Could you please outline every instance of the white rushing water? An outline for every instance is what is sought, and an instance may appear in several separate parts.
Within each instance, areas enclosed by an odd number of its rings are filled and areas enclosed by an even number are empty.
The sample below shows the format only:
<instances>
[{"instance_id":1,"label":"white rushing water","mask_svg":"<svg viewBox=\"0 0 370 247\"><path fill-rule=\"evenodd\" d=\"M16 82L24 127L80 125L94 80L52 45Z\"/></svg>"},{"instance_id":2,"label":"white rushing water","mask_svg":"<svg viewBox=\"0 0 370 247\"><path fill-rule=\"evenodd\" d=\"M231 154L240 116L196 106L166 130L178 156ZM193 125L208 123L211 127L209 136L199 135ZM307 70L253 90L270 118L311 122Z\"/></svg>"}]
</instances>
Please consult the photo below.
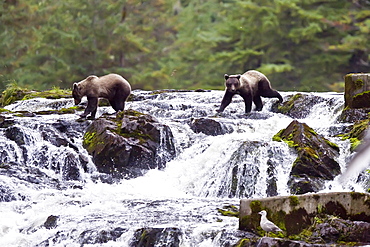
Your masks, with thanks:
<instances>
[{"instance_id":1,"label":"white rushing water","mask_svg":"<svg viewBox=\"0 0 370 247\"><path fill-rule=\"evenodd\" d=\"M224 246L237 243L238 218L221 216L216 209L231 205L238 206L240 198L268 197L271 181L276 185L274 191L277 195L289 195L288 182L291 166L297 155L285 143L272 141L272 137L280 130L287 127L293 119L285 115L271 112L271 108L276 99L265 99L263 112L253 112L249 115L244 115L244 104L241 98L235 97L224 113L214 119L221 119L229 134L213 136L193 132L188 124L191 118L214 117L223 95L221 91L150 94L144 91L137 91L133 93L143 100L128 102L126 107L155 116L159 121L169 126L173 134L177 156L167 164L164 170L150 170L144 176L111 184L98 182L94 178L96 170L91 158L82 146L82 137L86 126L76 121L79 117L74 114L19 117L7 115L16 123L11 127L0 129L0 192L8 195L8 199L0 203L0 246L130 246L136 231L142 228L162 228L171 233L157 246ZM330 136L330 128L340 125L335 121L343 106L343 94L317 93L323 100L313 106L309 115L299 121L307 123L311 127L341 147L341 153L338 160L343 170L350 157L349 143ZM28 111L53 110L73 106L73 99L52 100L37 99L9 105L8 109L14 111ZM364 191L363 185L354 179L344 186L335 181L329 182L325 191L338 191L349 190ZM75 174L65 167L66 162L79 171L78 179L69 182L64 174ZM56 227L44 227L49 216L58 216ZM114 113L110 107L100 107L97 116L105 112ZM17 139L9 140L7 133L19 133ZM14 175L4 172L8 165L14 167ZM284 98L295 93L282 93ZM110 241L104 241L104 236L109 236ZM60 143L54 140L65 140Z\"/></svg>"}]
</instances>

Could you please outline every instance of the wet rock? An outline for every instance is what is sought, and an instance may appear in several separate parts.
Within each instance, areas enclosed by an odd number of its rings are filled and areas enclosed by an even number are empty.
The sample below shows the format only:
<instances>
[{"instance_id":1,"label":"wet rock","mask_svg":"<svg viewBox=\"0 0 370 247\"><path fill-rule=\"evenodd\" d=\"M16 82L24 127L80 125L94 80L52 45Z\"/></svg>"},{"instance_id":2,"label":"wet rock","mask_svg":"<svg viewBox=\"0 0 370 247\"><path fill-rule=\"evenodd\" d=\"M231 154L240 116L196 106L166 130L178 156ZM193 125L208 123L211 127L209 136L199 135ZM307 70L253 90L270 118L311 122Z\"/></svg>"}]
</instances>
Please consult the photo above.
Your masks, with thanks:
<instances>
[{"instance_id":1,"label":"wet rock","mask_svg":"<svg viewBox=\"0 0 370 247\"><path fill-rule=\"evenodd\" d=\"M293 118L300 119L307 117L310 113L313 106L325 100L322 97L316 96L312 94L306 94L298 93L296 94L291 96L281 104L277 103L273 105L272 110L272 112L281 113L289 116Z\"/></svg>"},{"instance_id":2,"label":"wet rock","mask_svg":"<svg viewBox=\"0 0 370 247\"><path fill-rule=\"evenodd\" d=\"M354 109L349 108L345 108L339 116L338 119L339 122L346 123L353 123L359 120L365 120L369 118L369 116L370 108Z\"/></svg>"},{"instance_id":3,"label":"wet rock","mask_svg":"<svg viewBox=\"0 0 370 247\"><path fill-rule=\"evenodd\" d=\"M355 122L353 125L346 128L346 133L342 134L342 140L350 140L351 144L351 151L354 151L364 138L366 134L366 131L369 127L370 119L366 119L364 120L360 120Z\"/></svg>"},{"instance_id":4,"label":"wet rock","mask_svg":"<svg viewBox=\"0 0 370 247\"><path fill-rule=\"evenodd\" d=\"M169 127L158 122L154 117L130 110L128 110L114 116L105 115L92 122L86 131L84 136L83 145L92 156L95 164L99 172L111 174L115 177L122 178L134 178L143 175L147 170L157 168L162 169L167 161L171 160L175 155L175 151L172 133Z\"/></svg>"},{"instance_id":5,"label":"wet rock","mask_svg":"<svg viewBox=\"0 0 370 247\"><path fill-rule=\"evenodd\" d=\"M319 191L323 188L325 184L325 180L323 179L317 178L313 179L308 176L304 174L297 176L290 176L290 178L288 182L288 185L290 189L290 191L295 193L296 194L303 194L309 192L315 192Z\"/></svg>"},{"instance_id":6,"label":"wet rock","mask_svg":"<svg viewBox=\"0 0 370 247\"><path fill-rule=\"evenodd\" d=\"M11 126L14 125L14 120L5 116L1 115L0 116L0 128L6 128Z\"/></svg>"},{"instance_id":7,"label":"wet rock","mask_svg":"<svg viewBox=\"0 0 370 247\"><path fill-rule=\"evenodd\" d=\"M230 158L229 163L232 170L231 178L227 178L231 182L224 182L220 188L219 195L225 196L225 191L229 192L228 193L227 197L251 197L255 192L255 186L254 186L257 182L258 176L255 174L259 174L259 167L255 165L254 161L251 158L256 151L262 146L266 146L267 143L256 141L246 141L234 152Z\"/></svg>"},{"instance_id":8,"label":"wet rock","mask_svg":"<svg viewBox=\"0 0 370 247\"><path fill-rule=\"evenodd\" d=\"M59 216L56 216L52 215L48 217L43 226L47 229L52 229L57 227L57 222L59 218Z\"/></svg>"},{"instance_id":9,"label":"wet rock","mask_svg":"<svg viewBox=\"0 0 370 247\"><path fill-rule=\"evenodd\" d=\"M20 146L25 144L26 142L26 135L20 127L15 126L11 126L5 130L5 136L9 139L15 142Z\"/></svg>"},{"instance_id":10,"label":"wet rock","mask_svg":"<svg viewBox=\"0 0 370 247\"><path fill-rule=\"evenodd\" d=\"M5 185L0 185L0 202L8 202L13 201L22 200L22 201L26 199L26 196L25 196L20 193L18 193L11 188Z\"/></svg>"},{"instance_id":11,"label":"wet rock","mask_svg":"<svg viewBox=\"0 0 370 247\"><path fill-rule=\"evenodd\" d=\"M305 123L301 123L296 120L293 120L286 129L281 130L278 134L274 136L274 140L279 141L285 141L290 146L294 148L297 152L298 156L293 165L290 175L290 183L292 186L291 193L296 194L303 194L309 192L316 192L323 188L320 185L321 180L333 180L335 176L340 174L340 167L335 158L339 155L339 147L322 136L318 134ZM300 183L306 186L300 186Z\"/></svg>"},{"instance_id":12,"label":"wet rock","mask_svg":"<svg viewBox=\"0 0 370 247\"><path fill-rule=\"evenodd\" d=\"M160 246L179 247L181 242L182 233L180 229L172 227L174 228L143 228L136 231L134 235L133 239L129 247L145 247Z\"/></svg>"},{"instance_id":13,"label":"wet rock","mask_svg":"<svg viewBox=\"0 0 370 247\"><path fill-rule=\"evenodd\" d=\"M62 167L62 175L64 180L77 180L77 181L82 179L81 176L79 166L80 162L78 158L77 160L74 155L74 154L71 153L67 155L64 160L64 164Z\"/></svg>"},{"instance_id":14,"label":"wet rock","mask_svg":"<svg viewBox=\"0 0 370 247\"><path fill-rule=\"evenodd\" d=\"M313 236L318 236L322 239L327 243L334 243L339 241L346 242L366 243L370 243L370 223L366 222L345 220L334 216L330 216L326 218L328 219L324 219L324 223L318 224L314 230L313 228Z\"/></svg>"},{"instance_id":15,"label":"wet rock","mask_svg":"<svg viewBox=\"0 0 370 247\"><path fill-rule=\"evenodd\" d=\"M21 184L28 183L39 186L41 188L49 187L50 188L61 188L60 183L57 179L51 177L45 173L40 169L38 167L28 166L14 162L5 163L1 164L0 174L9 177L14 178L19 180L18 183ZM26 200L27 196L17 193L13 193L14 197L12 196L15 200Z\"/></svg>"},{"instance_id":16,"label":"wet rock","mask_svg":"<svg viewBox=\"0 0 370 247\"><path fill-rule=\"evenodd\" d=\"M190 124L190 128L196 133L202 133L208 135L214 136L227 134L233 132L228 129L221 123L220 122L213 119L207 118L199 118L197 119L192 119L191 123Z\"/></svg>"},{"instance_id":17,"label":"wet rock","mask_svg":"<svg viewBox=\"0 0 370 247\"><path fill-rule=\"evenodd\" d=\"M110 241L116 241L123 233L127 231L126 229L120 227L116 227L116 228L105 230L87 230L81 233L79 237L79 241L81 245L88 244L101 244L106 243Z\"/></svg>"},{"instance_id":18,"label":"wet rock","mask_svg":"<svg viewBox=\"0 0 370 247\"><path fill-rule=\"evenodd\" d=\"M250 232L248 232L237 230L224 229L220 232L219 232L217 237L218 241L216 242L214 246L230 247L243 246L256 246L255 244L258 240L259 238L260 237ZM249 242L252 245L248 245Z\"/></svg>"}]
</instances>

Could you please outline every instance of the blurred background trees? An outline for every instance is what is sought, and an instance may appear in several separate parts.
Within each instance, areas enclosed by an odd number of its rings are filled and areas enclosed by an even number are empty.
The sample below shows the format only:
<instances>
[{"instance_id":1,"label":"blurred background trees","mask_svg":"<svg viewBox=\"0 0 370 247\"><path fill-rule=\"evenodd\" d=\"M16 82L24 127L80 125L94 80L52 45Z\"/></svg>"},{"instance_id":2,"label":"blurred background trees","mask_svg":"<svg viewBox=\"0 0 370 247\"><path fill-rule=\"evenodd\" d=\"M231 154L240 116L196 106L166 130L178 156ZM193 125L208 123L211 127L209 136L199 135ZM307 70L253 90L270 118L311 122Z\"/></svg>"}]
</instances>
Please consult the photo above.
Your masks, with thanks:
<instances>
[{"instance_id":1,"label":"blurred background trees","mask_svg":"<svg viewBox=\"0 0 370 247\"><path fill-rule=\"evenodd\" d=\"M0 90L4 90L6 85L13 82L31 89L43 90L56 86L63 88L70 88L73 82L81 80L90 74L100 75L111 73L119 73L130 81L133 87L150 90L167 88L186 89L204 88L209 89L223 89L223 73L231 74L242 73L250 69L258 69L270 78L274 88L285 91L341 91L343 86L343 75L352 72L370 72L370 2L366 0L248 0L244 1L230 0L125 0L115 1L83 0L79 1L25 0L5 0L0 3Z\"/></svg>"}]
</instances>

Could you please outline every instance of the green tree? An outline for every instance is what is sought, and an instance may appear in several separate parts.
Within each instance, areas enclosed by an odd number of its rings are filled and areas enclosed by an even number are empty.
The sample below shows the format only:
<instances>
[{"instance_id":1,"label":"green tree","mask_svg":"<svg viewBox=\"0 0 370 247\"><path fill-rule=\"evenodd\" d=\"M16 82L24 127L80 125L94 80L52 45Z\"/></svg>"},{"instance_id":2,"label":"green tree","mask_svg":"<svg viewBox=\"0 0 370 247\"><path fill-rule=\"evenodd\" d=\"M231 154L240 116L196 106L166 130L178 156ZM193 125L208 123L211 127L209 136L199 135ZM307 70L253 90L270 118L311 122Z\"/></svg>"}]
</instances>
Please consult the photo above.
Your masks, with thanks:
<instances>
[{"instance_id":1,"label":"green tree","mask_svg":"<svg viewBox=\"0 0 370 247\"><path fill-rule=\"evenodd\" d=\"M171 88L200 88L219 89L223 88L223 74L242 73L250 69L257 69L268 76L277 90L322 91L335 89L339 90L343 75L349 72L366 72L370 71L369 60L370 4L364 0L351 1L315 0L245 0L241 1L237 0L130 0L108 1L88 0L79 1L23 0L7 0L0 2L0 88L4 89L6 84L15 81L22 86L35 89L45 89L54 86L69 88L74 81L80 80L91 74L102 75L108 73L119 73L129 80L134 88L150 89Z\"/></svg>"},{"instance_id":2,"label":"green tree","mask_svg":"<svg viewBox=\"0 0 370 247\"><path fill-rule=\"evenodd\" d=\"M80 80L91 74L100 75L113 72L121 74L139 86L153 88L158 86L160 67L157 62L156 56L160 57L165 42L172 42L173 32L168 18L165 18L166 11L171 9L171 1L154 0L148 1L131 0L123 1L101 1L95 0L75 1L27 0L21 3L17 1L9 2L2 2L0 16L1 25L0 46L4 59L1 65L1 75L14 79L21 85L30 85L34 88L39 89L49 88L53 85L64 87L69 87L73 81Z\"/></svg>"}]
</instances>

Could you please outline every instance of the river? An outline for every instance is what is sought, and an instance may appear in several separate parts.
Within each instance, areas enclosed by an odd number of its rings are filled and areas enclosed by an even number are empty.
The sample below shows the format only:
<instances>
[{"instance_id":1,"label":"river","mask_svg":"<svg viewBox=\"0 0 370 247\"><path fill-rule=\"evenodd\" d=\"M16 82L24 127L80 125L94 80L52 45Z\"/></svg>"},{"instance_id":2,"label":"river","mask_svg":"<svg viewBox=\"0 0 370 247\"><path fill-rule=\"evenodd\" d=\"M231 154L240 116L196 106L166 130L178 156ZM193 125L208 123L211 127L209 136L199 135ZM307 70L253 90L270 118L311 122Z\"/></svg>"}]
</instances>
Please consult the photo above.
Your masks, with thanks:
<instances>
[{"instance_id":1,"label":"river","mask_svg":"<svg viewBox=\"0 0 370 247\"><path fill-rule=\"evenodd\" d=\"M277 99L263 99L264 107L262 111L244 115L244 102L237 95L223 113L216 116L216 110L223 96L223 91L154 93L138 90L133 92L135 100L127 102L126 108L152 115L172 129L177 157L167 163L164 170L151 170L141 177L123 180L118 183L105 183L97 179L98 175L90 156L82 146L82 138L89 121L79 122L77 114L21 114L1 114L13 125L0 127L0 246L135 246L135 240L146 230L159 231L155 246L232 246L244 234L238 230L238 218L221 215L217 209L232 206L238 207L240 198L256 198L274 195L289 195L288 181L291 166L297 155L285 143L272 141L272 137L280 130L287 127L294 118L270 111ZM298 121L306 123L317 132L340 146L341 152L338 161L343 170L351 156L348 142L332 136L333 129L343 128L344 124L336 122L345 101L342 93L314 93L320 100L309 106L309 114ZM8 110L35 112L73 107L73 99L33 99L6 106ZM213 136L193 132L189 125L192 119L212 117L223 124L226 134ZM328 182L324 191L365 191L363 180L353 179L341 185L336 180ZM114 113L112 107L99 107L97 117L104 113ZM78 176L70 179L70 167L78 170ZM55 217L55 224L49 227L46 220ZM296 92L282 92L284 100Z\"/></svg>"}]
</instances>

